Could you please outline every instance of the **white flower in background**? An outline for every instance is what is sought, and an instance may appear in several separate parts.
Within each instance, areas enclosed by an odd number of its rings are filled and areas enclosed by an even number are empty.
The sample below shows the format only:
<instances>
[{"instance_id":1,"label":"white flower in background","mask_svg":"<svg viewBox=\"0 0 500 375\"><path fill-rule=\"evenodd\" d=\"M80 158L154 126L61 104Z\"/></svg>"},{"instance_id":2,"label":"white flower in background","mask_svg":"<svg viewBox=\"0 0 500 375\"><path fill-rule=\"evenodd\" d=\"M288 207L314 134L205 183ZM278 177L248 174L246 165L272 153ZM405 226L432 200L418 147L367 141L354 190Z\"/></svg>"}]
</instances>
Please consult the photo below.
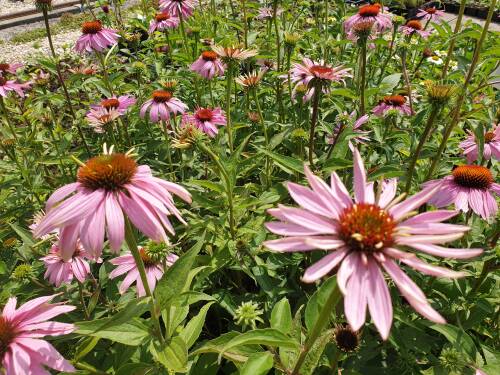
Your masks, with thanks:
<instances>
[{"instance_id":1,"label":"white flower in background","mask_svg":"<svg viewBox=\"0 0 500 375\"><path fill-rule=\"evenodd\" d=\"M453 60L451 60L449 64L450 69L454 71L458 69L458 62Z\"/></svg>"},{"instance_id":2,"label":"white flower in background","mask_svg":"<svg viewBox=\"0 0 500 375\"><path fill-rule=\"evenodd\" d=\"M443 63L443 62L442 58L436 55L432 56L427 58L428 63L429 62L436 65L442 65Z\"/></svg>"}]
</instances>

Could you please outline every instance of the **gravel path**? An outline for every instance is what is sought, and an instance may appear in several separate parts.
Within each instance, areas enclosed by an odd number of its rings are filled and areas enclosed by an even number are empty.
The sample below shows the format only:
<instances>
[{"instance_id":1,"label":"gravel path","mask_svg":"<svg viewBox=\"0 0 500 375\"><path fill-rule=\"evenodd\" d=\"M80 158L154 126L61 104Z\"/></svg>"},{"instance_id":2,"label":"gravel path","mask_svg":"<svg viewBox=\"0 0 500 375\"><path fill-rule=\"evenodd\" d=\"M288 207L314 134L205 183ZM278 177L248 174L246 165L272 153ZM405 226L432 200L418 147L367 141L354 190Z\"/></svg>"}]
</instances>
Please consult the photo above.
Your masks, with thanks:
<instances>
[{"instance_id":1,"label":"gravel path","mask_svg":"<svg viewBox=\"0 0 500 375\"><path fill-rule=\"evenodd\" d=\"M13 0L0 0L0 15L3 15L11 13L35 8L34 4L34 0L25 0L21 1ZM63 3L69 0L53 0L53 4Z\"/></svg>"},{"instance_id":2,"label":"gravel path","mask_svg":"<svg viewBox=\"0 0 500 375\"><path fill-rule=\"evenodd\" d=\"M0 45L0 59L8 63L17 62L26 62L32 57L38 54L46 55L50 54L50 51L47 39L43 38L36 41L24 44L10 45L12 44L4 44ZM80 30L75 30L77 31L65 32L54 35L53 38L54 46L58 54L62 54L65 49L72 49L77 39L81 34Z\"/></svg>"}]
</instances>

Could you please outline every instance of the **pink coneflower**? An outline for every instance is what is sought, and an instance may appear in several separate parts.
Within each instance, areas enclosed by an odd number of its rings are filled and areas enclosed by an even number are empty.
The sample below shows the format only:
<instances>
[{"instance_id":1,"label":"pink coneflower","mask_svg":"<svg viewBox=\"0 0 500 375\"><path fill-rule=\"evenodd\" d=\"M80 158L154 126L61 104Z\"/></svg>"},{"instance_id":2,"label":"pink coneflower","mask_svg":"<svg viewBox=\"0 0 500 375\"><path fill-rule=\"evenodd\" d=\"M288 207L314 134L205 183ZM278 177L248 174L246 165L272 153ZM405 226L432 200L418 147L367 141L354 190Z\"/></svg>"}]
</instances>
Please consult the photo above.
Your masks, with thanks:
<instances>
[{"instance_id":1,"label":"pink coneflower","mask_svg":"<svg viewBox=\"0 0 500 375\"><path fill-rule=\"evenodd\" d=\"M47 256L41 258L45 265L46 269L44 277L57 287L61 286L62 283L71 283L74 276L79 282L83 283L90 272L90 266L86 259L92 259L79 242L78 242L75 250L69 259L64 258L59 248L56 244L52 245L50 252Z\"/></svg>"},{"instance_id":2,"label":"pink coneflower","mask_svg":"<svg viewBox=\"0 0 500 375\"><path fill-rule=\"evenodd\" d=\"M196 109L195 113L193 115L185 114L183 116L182 123L184 124L191 123L210 137L215 137L218 132L217 125L221 126L225 126L227 122L226 117L222 109L218 107L214 108L200 108L202 107Z\"/></svg>"},{"instance_id":3,"label":"pink coneflower","mask_svg":"<svg viewBox=\"0 0 500 375\"><path fill-rule=\"evenodd\" d=\"M258 51L251 49L245 49L234 46L223 47L216 45L212 45L211 48L223 61L228 62L233 62L242 61L254 56L257 55Z\"/></svg>"},{"instance_id":4,"label":"pink coneflower","mask_svg":"<svg viewBox=\"0 0 500 375\"><path fill-rule=\"evenodd\" d=\"M184 113L188 108L183 102L173 96L173 94L169 91L161 90L157 90L152 93L152 98L145 102L142 106L140 112L140 117L144 118L148 109L150 113L150 120L153 122L166 121L170 121L170 112L175 115Z\"/></svg>"},{"instance_id":5,"label":"pink coneflower","mask_svg":"<svg viewBox=\"0 0 500 375\"><path fill-rule=\"evenodd\" d=\"M456 209L467 212L470 206L471 210L485 219L495 216L498 209L497 203L492 193L500 194L500 184L495 183L492 175L489 169L485 167L476 165L462 165L455 168L450 175L438 180L427 181L423 186L431 188L439 187L434 196L428 202L438 207L444 207L454 203Z\"/></svg>"},{"instance_id":6,"label":"pink coneflower","mask_svg":"<svg viewBox=\"0 0 500 375\"><path fill-rule=\"evenodd\" d=\"M24 66L22 63L16 63L10 64L4 63L0 63L0 76L4 75L5 73L16 74L18 70Z\"/></svg>"},{"instance_id":7,"label":"pink coneflower","mask_svg":"<svg viewBox=\"0 0 500 375\"><path fill-rule=\"evenodd\" d=\"M432 21L437 23L441 23L441 19L445 14L446 13L433 7L429 7L427 8L422 9L417 13L417 17L419 17L424 20L428 21Z\"/></svg>"},{"instance_id":8,"label":"pink coneflower","mask_svg":"<svg viewBox=\"0 0 500 375\"><path fill-rule=\"evenodd\" d=\"M110 273L109 277L112 279L127 273L127 274L119 287L119 291L122 295L135 281L137 286L137 295L141 297L146 295L143 282L142 281L135 261L132 254L129 251L128 253L119 257L110 260L110 263L119 266ZM154 260L143 247L138 247L139 253L144 264L149 287L152 292L155 288L156 284L162 277L164 273L163 263L159 260ZM178 256L174 254L169 254L166 259L166 264L169 268L178 258Z\"/></svg>"},{"instance_id":9,"label":"pink coneflower","mask_svg":"<svg viewBox=\"0 0 500 375\"><path fill-rule=\"evenodd\" d=\"M412 115L411 109L406 103L406 98L401 95L391 95L389 96L385 96L376 107L373 108L372 112L376 115L380 117L384 117L385 116L392 111L396 111L403 115L408 115L408 116Z\"/></svg>"},{"instance_id":10,"label":"pink coneflower","mask_svg":"<svg viewBox=\"0 0 500 375\"><path fill-rule=\"evenodd\" d=\"M109 124L110 124L118 118L122 114L115 109L110 109L98 108L96 109L91 109L86 115L86 120L96 133L104 133L104 127Z\"/></svg>"},{"instance_id":11,"label":"pink coneflower","mask_svg":"<svg viewBox=\"0 0 500 375\"><path fill-rule=\"evenodd\" d=\"M82 25L82 36L80 36L76 42L75 49L79 53L96 51L100 52L109 47L117 43L119 36L115 29L103 28L101 21L96 20L94 21L84 22Z\"/></svg>"},{"instance_id":12,"label":"pink coneflower","mask_svg":"<svg viewBox=\"0 0 500 375\"><path fill-rule=\"evenodd\" d=\"M487 131L484 135L484 144L483 155L484 159L489 160L493 156L496 160L500 160L500 126L496 125L493 125L493 130ZM478 156L478 146L475 135L471 132L469 132L469 135L466 140L465 140L460 143L460 148L462 148L465 155L466 155L468 163L472 163L473 161L477 160Z\"/></svg>"},{"instance_id":13,"label":"pink coneflower","mask_svg":"<svg viewBox=\"0 0 500 375\"><path fill-rule=\"evenodd\" d=\"M129 95L123 95L118 97L114 96L110 98L103 99L98 105L91 105L91 108L95 110L103 109L109 111L115 110L121 114L125 113L129 107L133 106L136 102L136 100L133 96Z\"/></svg>"},{"instance_id":14,"label":"pink coneflower","mask_svg":"<svg viewBox=\"0 0 500 375\"><path fill-rule=\"evenodd\" d=\"M362 22L373 22L374 25L377 31L382 32L391 28L392 28L392 24L391 15L386 12L381 14L381 5L377 3L372 5L365 5L360 7L357 14L353 15L344 22L344 28L347 34L352 28L355 24Z\"/></svg>"},{"instance_id":15,"label":"pink coneflower","mask_svg":"<svg viewBox=\"0 0 500 375\"><path fill-rule=\"evenodd\" d=\"M182 17L185 19L192 15L194 10L194 0L160 0L159 5L161 10L167 12L172 15L176 17Z\"/></svg>"},{"instance_id":16,"label":"pink coneflower","mask_svg":"<svg viewBox=\"0 0 500 375\"><path fill-rule=\"evenodd\" d=\"M415 34L419 34L422 38L426 39L432 33L429 31L425 31L420 21L416 20L409 20L406 24L399 27L399 31L406 35L411 36Z\"/></svg>"},{"instance_id":17,"label":"pink coneflower","mask_svg":"<svg viewBox=\"0 0 500 375\"><path fill-rule=\"evenodd\" d=\"M103 155L92 158L79 168L76 182L63 186L54 192L48 200L46 206L46 214L34 231L35 236L39 237L59 227L59 246L66 259L74 252L78 237L84 248L95 258L99 257L102 251L105 232L107 233L111 249L116 252L120 250L125 234L125 214L131 222L136 227L145 235L155 241L168 241L165 230L174 235L174 229L167 216L174 214L185 225L179 211L175 206L172 194L176 195L187 202L191 202L191 196L183 187L153 176L148 165L137 165L136 161L128 154L116 153L105 148Z\"/></svg>"},{"instance_id":18,"label":"pink coneflower","mask_svg":"<svg viewBox=\"0 0 500 375\"><path fill-rule=\"evenodd\" d=\"M398 266L399 262L425 274L442 277L460 277L464 274L428 264L411 252L400 249L412 248L416 251L442 257L467 258L480 254L482 249L449 249L438 245L460 238L469 227L440 223L456 215L455 211L434 211L415 215L415 210L427 201L438 189L427 189L401 202L401 198L396 198L397 179L383 181L380 195L376 197L373 183L367 182L365 169L358 151L354 148L354 201L337 174L333 171L330 186L305 167L307 179L312 189L290 182L287 186L292 198L299 204L300 208L280 206L267 212L281 221L266 223L266 227L272 232L286 237L265 242L265 246L274 251L283 252L327 250L328 254L316 263L306 269L303 278L304 282L313 282L325 276L338 265L337 282L344 297L344 309L347 320L353 330L358 331L366 321L366 307L383 339L388 338L392 322L392 304L388 288L383 276L382 269L390 276L410 305L423 316L437 323L445 323L441 315L433 309L420 289Z\"/></svg>"},{"instance_id":19,"label":"pink coneflower","mask_svg":"<svg viewBox=\"0 0 500 375\"><path fill-rule=\"evenodd\" d=\"M258 16L257 14L256 19L262 20L267 19L265 20L272 19L274 15L274 11L273 7L260 7L258 11ZM282 15L283 11L282 7L278 7L276 12L276 16Z\"/></svg>"},{"instance_id":20,"label":"pink coneflower","mask_svg":"<svg viewBox=\"0 0 500 375\"><path fill-rule=\"evenodd\" d=\"M249 89L256 88L259 84L264 76L267 70L262 69L258 71L255 71L245 74L239 76L235 78L235 82L240 85L247 89Z\"/></svg>"},{"instance_id":21,"label":"pink coneflower","mask_svg":"<svg viewBox=\"0 0 500 375\"><path fill-rule=\"evenodd\" d=\"M16 309L17 301L16 297L9 298L0 315L0 362L7 375L36 374L48 374L44 366L55 370L67 372L75 372L75 368L48 342L40 338L47 336L61 336L75 331L76 327L72 324L49 321L53 317L73 311L76 307L59 303L52 304L48 303L57 295L36 298L25 303Z\"/></svg>"},{"instance_id":22,"label":"pink coneflower","mask_svg":"<svg viewBox=\"0 0 500 375\"><path fill-rule=\"evenodd\" d=\"M343 68L343 66L333 67L327 65L322 61L316 62L308 58L304 58L302 64L294 63L290 73L291 80L295 85L294 92L298 86L305 86L309 88L305 96L307 99L311 98L314 93L316 83L320 83L324 91L327 92L327 86L332 82L344 82L344 78L353 76L350 73L351 69L347 68Z\"/></svg>"},{"instance_id":23,"label":"pink coneflower","mask_svg":"<svg viewBox=\"0 0 500 375\"><path fill-rule=\"evenodd\" d=\"M163 11L163 12L156 14L154 18L150 21L149 32L151 34L156 31L163 31L170 28L174 28L178 26L180 21L179 18L170 15L167 11Z\"/></svg>"},{"instance_id":24,"label":"pink coneflower","mask_svg":"<svg viewBox=\"0 0 500 375\"><path fill-rule=\"evenodd\" d=\"M5 97L7 97L8 93L12 91L16 92L20 97L24 97L25 95L25 90L29 89L30 87L30 83L16 83L16 81L12 80L8 80L2 76L0 74L0 96Z\"/></svg>"},{"instance_id":25,"label":"pink coneflower","mask_svg":"<svg viewBox=\"0 0 500 375\"><path fill-rule=\"evenodd\" d=\"M225 66L223 62L219 58L216 52L212 51L203 51L199 58L191 65L190 70L196 72L204 78L211 79L215 76L222 76L225 70Z\"/></svg>"}]
</instances>

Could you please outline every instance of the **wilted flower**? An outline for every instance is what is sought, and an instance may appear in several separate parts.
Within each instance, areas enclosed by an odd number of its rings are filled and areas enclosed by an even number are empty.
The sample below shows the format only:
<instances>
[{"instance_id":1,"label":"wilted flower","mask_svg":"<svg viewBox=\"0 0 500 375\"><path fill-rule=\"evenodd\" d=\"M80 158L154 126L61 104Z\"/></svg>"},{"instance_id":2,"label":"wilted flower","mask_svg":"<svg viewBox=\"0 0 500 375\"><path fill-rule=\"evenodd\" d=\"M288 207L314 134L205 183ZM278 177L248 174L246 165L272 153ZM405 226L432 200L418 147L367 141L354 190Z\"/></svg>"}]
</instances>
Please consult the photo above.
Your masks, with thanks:
<instances>
[{"instance_id":1,"label":"wilted flower","mask_svg":"<svg viewBox=\"0 0 500 375\"><path fill-rule=\"evenodd\" d=\"M91 108L95 110L103 109L109 111L115 110L121 114L125 113L129 107L133 106L136 102L136 100L133 96L129 95L123 95L118 97L114 96L101 100L100 105L91 105Z\"/></svg>"},{"instance_id":2,"label":"wilted flower","mask_svg":"<svg viewBox=\"0 0 500 375\"><path fill-rule=\"evenodd\" d=\"M400 25L399 31L406 35L411 36L414 34L419 34L422 38L426 39L432 33L429 31L425 31L423 28L422 24L417 20L409 20L405 25L401 26Z\"/></svg>"},{"instance_id":3,"label":"wilted flower","mask_svg":"<svg viewBox=\"0 0 500 375\"><path fill-rule=\"evenodd\" d=\"M225 70L225 66L220 60L216 52L212 51L203 51L199 58L191 65L190 69L195 72L199 74L204 78L211 79L215 76L222 76Z\"/></svg>"},{"instance_id":4,"label":"wilted flower","mask_svg":"<svg viewBox=\"0 0 500 375\"><path fill-rule=\"evenodd\" d=\"M216 45L212 45L213 50L221 59L227 63L232 62L242 61L254 56L257 55L257 50L239 48L234 46L230 47L224 47Z\"/></svg>"},{"instance_id":5,"label":"wilted flower","mask_svg":"<svg viewBox=\"0 0 500 375\"><path fill-rule=\"evenodd\" d=\"M115 120L120 117L121 113L115 109L110 109L99 108L95 109L91 109L86 115L86 120L96 133L104 133L104 127L109 124L110 124Z\"/></svg>"},{"instance_id":6,"label":"wilted flower","mask_svg":"<svg viewBox=\"0 0 500 375\"><path fill-rule=\"evenodd\" d=\"M172 141L173 147L180 149L188 149L193 145L200 139L201 139L204 133L194 124L194 120L185 120L183 114L183 119L179 130L176 136Z\"/></svg>"},{"instance_id":7,"label":"wilted flower","mask_svg":"<svg viewBox=\"0 0 500 375\"><path fill-rule=\"evenodd\" d=\"M58 336L68 334L75 331L76 327L72 324L49 321L53 317L73 311L76 307L59 303L52 304L48 302L57 296L55 295L36 298L27 302L16 309L17 297L9 298L0 315L0 361L7 375L36 374L42 374L47 373L45 367L64 372L75 372L75 368L48 342L40 338L47 336Z\"/></svg>"},{"instance_id":8,"label":"wilted flower","mask_svg":"<svg viewBox=\"0 0 500 375\"><path fill-rule=\"evenodd\" d=\"M226 126L227 120L225 115L221 108L218 107L214 108L208 108L198 107L193 115L188 114L184 114L182 119L182 123L185 124L192 123L199 129L210 137L215 137L218 132L217 126Z\"/></svg>"},{"instance_id":9,"label":"wilted flower","mask_svg":"<svg viewBox=\"0 0 500 375\"><path fill-rule=\"evenodd\" d=\"M392 95L390 96L385 96L382 100L377 106L373 108L372 112L376 115L380 117L384 117L385 116L392 111L397 111L403 115L407 115L409 116L413 114L410 108L406 103L406 98L401 95Z\"/></svg>"},{"instance_id":10,"label":"wilted flower","mask_svg":"<svg viewBox=\"0 0 500 375\"><path fill-rule=\"evenodd\" d=\"M163 12L156 14L154 18L151 21L149 27L149 33L151 34L156 31L162 31L166 30L170 28L174 28L178 26L180 21L179 18L170 15L167 11L163 11Z\"/></svg>"},{"instance_id":11,"label":"wilted flower","mask_svg":"<svg viewBox=\"0 0 500 375\"><path fill-rule=\"evenodd\" d=\"M261 70L257 72L256 71L246 74L244 74L240 76L235 79L236 83L237 83L245 88L256 88L264 76L265 72L264 70Z\"/></svg>"},{"instance_id":12,"label":"wilted flower","mask_svg":"<svg viewBox=\"0 0 500 375\"><path fill-rule=\"evenodd\" d=\"M331 176L331 185L327 185L323 180L316 176L305 165L305 174L312 189L290 182L286 185L292 197L301 207L297 208L282 205L267 212L280 221L266 223L267 229L283 238L267 241L263 244L271 250L281 252L310 251L315 249L326 250L328 254L307 269L301 279L305 282L313 282L325 276L338 266L337 283L344 297L344 312L352 330L359 330L365 322L367 306L375 325L384 340L388 338L393 316L391 298L382 270L387 272L408 302L416 311L433 322L444 323L444 319L433 309L420 289L401 269L396 262L400 262L428 275L453 278L464 276L462 273L431 265L419 258L412 252L401 250L409 248L429 254L454 258L468 258L482 253L481 249L448 249L437 245L461 238L469 227L440 223L456 215L457 211L435 211L415 215L415 210L430 199L440 187L428 188L401 202L396 196L397 179L383 181L380 194L375 195L373 182L369 183L366 178L366 172L359 152L354 148L353 188L355 200L350 197L346 188L334 171Z\"/></svg>"},{"instance_id":13,"label":"wilted flower","mask_svg":"<svg viewBox=\"0 0 500 375\"><path fill-rule=\"evenodd\" d=\"M258 11L258 15L255 17L260 20L268 19L272 19L274 16L274 11L273 7L260 7ZM276 11L276 16L282 15L283 11L282 7L278 7Z\"/></svg>"},{"instance_id":14,"label":"wilted flower","mask_svg":"<svg viewBox=\"0 0 500 375\"><path fill-rule=\"evenodd\" d=\"M82 35L78 39L75 46L75 50L80 53L96 51L100 52L109 47L117 43L119 36L115 30L103 27L101 21L95 20L94 21L84 22L82 25Z\"/></svg>"},{"instance_id":15,"label":"wilted flower","mask_svg":"<svg viewBox=\"0 0 500 375\"><path fill-rule=\"evenodd\" d=\"M145 289L136 263L133 256L129 251L126 254L110 260L111 264L118 266L110 273L109 277L112 279L127 273L126 276L119 286L119 292L122 294L126 292L134 282L136 283L138 296L142 297L146 295ZM145 267L146 274L150 291L154 290L157 282L161 279L164 273L164 263L170 268L178 258L178 256L174 254L169 254L163 259L152 257L147 247L140 247L139 245L138 250Z\"/></svg>"},{"instance_id":16,"label":"wilted flower","mask_svg":"<svg viewBox=\"0 0 500 375\"><path fill-rule=\"evenodd\" d=\"M183 102L173 96L172 91L161 90L157 90L152 93L152 98L146 101L142 106L140 112L140 117L144 118L148 110L150 115L149 117L152 122L166 121L170 121L171 112L175 115L184 113L188 108Z\"/></svg>"},{"instance_id":17,"label":"wilted flower","mask_svg":"<svg viewBox=\"0 0 500 375\"><path fill-rule=\"evenodd\" d=\"M348 353L354 352L359 348L360 340L360 334L352 329L347 325L338 325L334 331L334 338L336 346L342 351Z\"/></svg>"},{"instance_id":18,"label":"wilted flower","mask_svg":"<svg viewBox=\"0 0 500 375\"><path fill-rule=\"evenodd\" d=\"M191 202L191 196L184 188L176 184L153 176L148 165L137 165L136 161L128 154L114 153L112 147L108 150L104 146L104 154L90 159L78 169L76 182L63 186L54 192L46 203L46 214L34 231L35 237L39 237L59 228L59 245L62 259L69 260L74 255L78 237L86 250L94 257L100 256L106 231L111 249L116 252L120 250L125 234L125 216L145 235L154 241L168 241L165 230L174 235L174 229L168 217L173 214L183 223L185 223L174 203L172 194L176 195L187 202Z\"/></svg>"},{"instance_id":19,"label":"wilted flower","mask_svg":"<svg viewBox=\"0 0 500 375\"><path fill-rule=\"evenodd\" d=\"M500 161L500 126L497 124L493 126L492 130L485 132L484 137L483 157L487 160L491 160L492 155L495 159ZM464 155L466 155L468 163L472 163L473 161L477 160L478 156L478 151L479 147L475 135L471 132L469 132L468 138L460 143L460 148L462 148Z\"/></svg>"},{"instance_id":20,"label":"wilted flower","mask_svg":"<svg viewBox=\"0 0 500 375\"><path fill-rule=\"evenodd\" d=\"M485 220L496 215L498 208L497 203L493 194L500 195L500 184L495 183L491 171L487 168L483 166L473 165L462 165L455 168L450 175L438 180L427 181L423 186L427 188L438 188L433 197L429 198L429 203L438 207L444 207L454 203L456 209L466 212L471 208L473 212L479 215Z\"/></svg>"}]
</instances>

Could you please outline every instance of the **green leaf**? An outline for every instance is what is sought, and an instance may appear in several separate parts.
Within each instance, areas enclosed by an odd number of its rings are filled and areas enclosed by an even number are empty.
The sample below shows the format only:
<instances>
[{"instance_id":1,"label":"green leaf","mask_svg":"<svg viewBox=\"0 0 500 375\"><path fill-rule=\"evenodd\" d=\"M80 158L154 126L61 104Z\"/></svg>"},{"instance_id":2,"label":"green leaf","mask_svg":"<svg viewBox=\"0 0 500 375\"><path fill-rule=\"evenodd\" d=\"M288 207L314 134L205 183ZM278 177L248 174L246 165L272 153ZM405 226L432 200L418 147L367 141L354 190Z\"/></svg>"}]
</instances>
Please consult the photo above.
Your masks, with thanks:
<instances>
[{"instance_id":1,"label":"green leaf","mask_svg":"<svg viewBox=\"0 0 500 375\"><path fill-rule=\"evenodd\" d=\"M293 172L297 172L303 174L304 174L304 165L303 161L291 157L278 154L269 151L264 149L259 149L259 151L265 154L273 159L281 169L290 174L293 174Z\"/></svg>"},{"instance_id":2,"label":"green leaf","mask_svg":"<svg viewBox=\"0 0 500 375\"><path fill-rule=\"evenodd\" d=\"M169 268L160 281L154 292L157 302L162 310L169 304L169 303L172 298L182 293L185 285L188 280L189 274L193 266L196 257L204 243L205 233L199 240L187 253L183 255Z\"/></svg>"},{"instance_id":3,"label":"green leaf","mask_svg":"<svg viewBox=\"0 0 500 375\"><path fill-rule=\"evenodd\" d=\"M324 282L318 290L313 294L308 303L305 310L305 323L308 331L311 331L319 316L321 311L329 296L334 290L336 286L336 277L332 277L325 282Z\"/></svg>"},{"instance_id":4,"label":"green leaf","mask_svg":"<svg viewBox=\"0 0 500 375\"><path fill-rule=\"evenodd\" d=\"M379 91L383 93L385 93L392 92L394 88L398 85L402 75L402 73L395 73L388 76L384 77L379 86Z\"/></svg>"},{"instance_id":5,"label":"green leaf","mask_svg":"<svg viewBox=\"0 0 500 375\"><path fill-rule=\"evenodd\" d=\"M271 313L271 318L270 323L272 328L276 329L286 334L290 333L292 329L292 319L291 308L289 302L286 297L276 303Z\"/></svg>"},{"instance_id":6,"label":"green leaf","mask_svg":"<svg viewBox=\"0 0 500 375\"><path fill-rule=\"evenodd\" d=\"M428 327L442 334L446 337L448 341L454 345L457 350L462 352L468 355L470 361L474 361L476 357L476 353L477 351L473 339L464 331L458 327L448 324L443 325L437 324L430 324Z\"/></svg>"},{"instance_id":7,"label":"green leaf","mask_svg":"<svg viewBox=\"0 0 500 375\"><path fill-rule=\"evenodd\" d=\"M161 363L165 368L178 372L185 372L187 364L188 355L188 351L185 343L181 337L177 336L168 342L164 347L159 343L155 341L150 345L149 349L155 360Z\"/></svg>"},{"instance_id":8,"label":"green leaf","mask_svg":"<svg viewBox=\"0 0 500 375\"><path fill-rule=\"evenodd\" d=\"M145 363L127 363L119 368L115 373L115 375L128 375L132 374L137 375L145 375L149 373L153 370L153 366L151 364Z\"/></svg>"},{"instance_id":9,"label":"green leaf","mask_svg":"<svg viewBox=\"0 0 500 375\"><path fill-rule=\"evenodd\" d=\"M108 328L128 322L133 318L137 317L141 315L149 309L150 298L148 297L138 301L134 300L130 301L123 309L116 314L111 317L101 326L96 329L96 331L100 330L104 330Z\"/></svg>"},{"instance_id":10,"label":"green leaf","mask_svg":"<svg viewBox=\"0 0 500 375\"><path fill-rule=\"evenodd\" d=\"M205 353L217 353L230 360L234 362L243 363L247 361L249 356L250 356L257 351L243 345L227 350L223 352L222 350L225 345L240 334L239 332L231 331L205 343L201 346L196 349L196 350L190 354L194 356Z\"/></svg>"},{"instance_id":11,"label":"green leaf","mask_svg":"<svg viewBox=\"0 0 500 375\"><path fill-rule=\"evenodd\" d=\"M327 330L317 339L308 353L300 370L300 375L312 375L318 364L325 348L327 344L332 340L333 330Z\"/></svg>"},{"instance_id":12,"label":"green leaf","mask_svg":"<svg viewBox=\"0 0 500 375\"><path fill-rule=\"evenodd\" d=\"M482 122L478 122L477 126L473 127L474 134L478 147L478 151L477 149L478 155L478 163L481 164L483 160L484 144L485 140L484 139L484 128Z\"/></svg>"},{"instance_id":13,"label":"green leaf","mask_svg":"<svg viewBox=\"0 0 500 375\"><path fill-rule=\"evenodd\" d=\"M220 355L221 357L224 352L241 345L259 345L276 346L295 349L299 346L298 342L290 338L278 330L270 328L263 329L258 329L246 332L239 335L230 340L222 349Z\"/></svg>"},{"instance_id":14,"label":"green leaf","mask_svg":"<svg viewBox=\"0 0 500 375\"><path fill-rule=\"evenodd\" d=\"M352 161L338 158L329 158L329 159L325 161L322 167L322 171L329 172L342 169L351 168L353 164Z\"/></svg>"},{"instance_id":15,"label":"green leaf","mask_svg":"<svg viewBox=\"0 0 500 375\"><path fill-rule=\"evenodd\" d=\"M224 188L221 184L205 180L192 180L187 183L187 185L200 186L219 193L223 193L224 192Z\"/></svg>"},{"instance_id":16,"label":"green leaf","mask_svg":"<svg viewBox=\"0 0 500 375\"><path fill-rule=\"evenodd\" d=\"M28 231L13 223L9 223L10 227L15 231L26 245L30 246L34 245L35 242L34 242L32 234Z\"/></svg>"},{"instance_id":17,"label":"green leaf","mask_svg":"<svg viewBox=\"0 0 500 375\"><path fill-rule=\"evenodd\" d=\"M207 312L210 307L214 302L210 302L203 306L200 310L198 314L189 321L179 335L184 341L188 349L195 343L199 336L201 332L205 322Z\"/></svg>"},{"instance_id":18,"label":"green leaf","mask_svg":"<svg viewBox=\"0 0 500 375\"><path fill-rule=\"evenodd\" d=\"M273 355L269 352L263 352L261 353L257 353L249 357L248 360L240 370L239 375L263 375L268 373L272 369L273 365Z\"/></svg>"},{"instance_id":19,"label":"green leaf","mask_svg":"<svg viewBox=\"0 0 500 375\"><path fill-rule=\"evenodd\" d=\"M132 346L137 346L141 344L146 337L150 337L150 334L146 326L143 325L140 321L136 320L123 324L110 327L104 330L95 331L107 321L107 319L98 319L96 320L75 323L78 328L76 332L78 334L112 340L113 341Z\"/></svg>"}]
</instances>

